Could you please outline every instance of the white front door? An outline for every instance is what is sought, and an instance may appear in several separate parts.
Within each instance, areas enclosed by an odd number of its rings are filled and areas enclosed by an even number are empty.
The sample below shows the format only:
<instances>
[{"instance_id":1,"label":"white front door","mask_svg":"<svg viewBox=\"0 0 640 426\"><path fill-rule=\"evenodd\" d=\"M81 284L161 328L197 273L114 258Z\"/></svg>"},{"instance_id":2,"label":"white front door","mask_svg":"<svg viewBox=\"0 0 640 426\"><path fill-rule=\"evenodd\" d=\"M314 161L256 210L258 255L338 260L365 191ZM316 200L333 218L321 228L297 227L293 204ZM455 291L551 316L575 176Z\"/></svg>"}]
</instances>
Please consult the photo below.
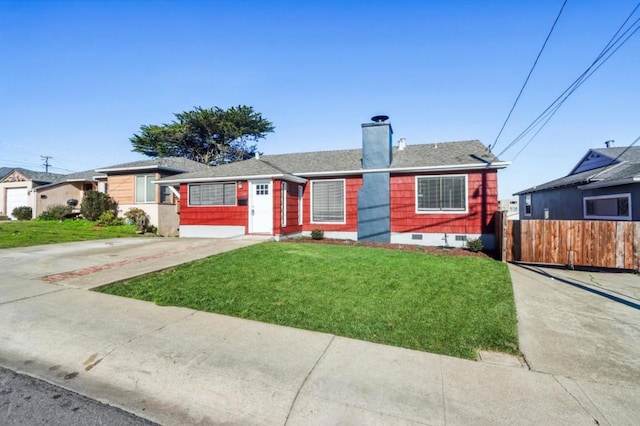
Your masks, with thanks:
<instances>
[{"instance_id":1,"label":"white front door","mask_svg":"<svg viewBox=\"0 0 640 426\"><path fill-rule=\"evenodd\" d=\"M6 195L6 214L13 219L16 218L12 216L13 209L17 207L29 206L28 189L25 187L21 188L7 188Z\"/></svg>"},{"instance_id":2,"label":"white front door","mask_svg":"<svg viewBox=\"0 0 640 426\"><path fill-rule=\"evenodd\" d=\"M273 205L272 182L269 180L256 180L250 182L249 213L249 233L264 233L271 234L273 231Z\"/></svg>"}]
</instances>

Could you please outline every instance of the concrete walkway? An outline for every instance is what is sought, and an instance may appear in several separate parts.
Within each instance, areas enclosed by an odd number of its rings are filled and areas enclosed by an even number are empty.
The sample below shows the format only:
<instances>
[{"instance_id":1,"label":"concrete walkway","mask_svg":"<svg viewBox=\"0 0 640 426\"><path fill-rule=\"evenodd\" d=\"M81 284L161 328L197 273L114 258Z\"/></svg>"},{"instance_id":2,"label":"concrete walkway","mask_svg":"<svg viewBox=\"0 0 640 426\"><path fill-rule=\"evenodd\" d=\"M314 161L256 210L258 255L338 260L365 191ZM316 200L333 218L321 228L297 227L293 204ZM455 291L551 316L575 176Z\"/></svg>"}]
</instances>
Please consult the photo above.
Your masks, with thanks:
<instances>
[{"instance_id":1,"label":"concrete walkway","mask_svg":"<svg viewBox=\"0 0 640 426\"><path fill-rule=\"evenodd\" d=\"M441 425L486 424L603 424L630 424L637 419L638 383L602 383L570 378L562 372L544 372L464 360L191 310L170 307L86 291L90 288L188 260L252 244L255 240L119 239L0 251L0 365L32 375L165 425L204 424L418 424ZM512 270L514 281L521 281L524 288L535 285L536 279ZM633 395L625 407L624 393Z\"/></svg>"}]
</instances>

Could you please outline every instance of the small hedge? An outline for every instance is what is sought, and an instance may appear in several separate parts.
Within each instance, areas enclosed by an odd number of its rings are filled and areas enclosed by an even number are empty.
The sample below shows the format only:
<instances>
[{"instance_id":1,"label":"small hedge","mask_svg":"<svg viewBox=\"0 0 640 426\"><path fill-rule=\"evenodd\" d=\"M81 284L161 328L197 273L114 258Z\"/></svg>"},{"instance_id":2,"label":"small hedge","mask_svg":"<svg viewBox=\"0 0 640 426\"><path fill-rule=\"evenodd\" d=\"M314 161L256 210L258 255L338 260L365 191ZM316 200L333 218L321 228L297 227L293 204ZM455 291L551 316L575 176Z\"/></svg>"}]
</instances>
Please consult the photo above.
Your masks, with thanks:
<instances>
[{"instance_id":1,"label":"small hedge","mask_svg":"<svg viewBox=\"0 0 640 426\"><path fill-rule=\"evenodd\" d=\"M15 208L14 208L12 212L12 216L16 218L18 220L31 220L33 212L32 213L32 208L27 206L20 206Z\"/></svg>"},{"instance_id":2,"label":"small hedge","mask_svg":"<svg viewBox=\"0 0 640 426\"><path fill-rule=\"evenodd\" d=\"M58 205L51 205L43 212L38 216L38 219L43 220L60 220L66 215L72 213L72 207L68 205L56 204Z\"/></svg>"}]
</instances>

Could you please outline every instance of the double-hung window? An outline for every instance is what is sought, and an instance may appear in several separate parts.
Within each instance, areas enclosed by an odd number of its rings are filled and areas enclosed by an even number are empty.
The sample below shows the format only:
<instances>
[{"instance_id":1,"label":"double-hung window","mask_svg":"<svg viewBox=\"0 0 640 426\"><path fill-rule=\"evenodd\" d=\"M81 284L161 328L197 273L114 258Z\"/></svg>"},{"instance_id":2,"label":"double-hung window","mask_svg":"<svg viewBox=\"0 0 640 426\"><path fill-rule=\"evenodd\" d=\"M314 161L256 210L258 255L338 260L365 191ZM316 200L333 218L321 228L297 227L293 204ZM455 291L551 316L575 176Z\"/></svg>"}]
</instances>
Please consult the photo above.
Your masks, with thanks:
<instances>
[{"instance_id":1,"label":"double-hung window","mask_svg":"<svg viewBox=\"0 0 640 426\"><path fill-rule=\"evenodd\" d=\"M418 213L449 212L467 212L467 175L442 175L440 176L416 176L416 209Z\"/></svg>"},{"instance_id":2,"label":"double-hung window","mask_svg":"<svg viewBox=\"0 0 640 426\"><path fill-rule=\"evenodd\" d=\"M137 175L136 178L136 182L135 199L136 203L152 203L156 201L156 185L152 182L156 179L156 175Z\"/></svg>"},{"instance_id":3,"label":"double-hung window","mask_svg":"<svg viewBox=\"0 0 640 426\"><path fill-rule=\"evenodd\" d=\"M236 185L234 181L233 183L220 183L198 184L192 184L188 186L188 200L190 206L232 206L236 205Z\"/></svg>"},{"instance_id":4,"label":"double-hung window","mask_svg":"<svg viewBox=\"0 0 640 426\"><path fill-rule=\"evenodd\" d=\"M311 223L345 223L345 180L339 179L337 180L319 180L311 182Z\"/></svg>"},{"instance_id":5,"label":"double-hung window","mask_svg":"<svg viewBox=\"0 0 640 426\"><path fill-rule=\"evenodd\" d=\"M600 196L583 197L584 211L584 219L627 220L631 220L631 194L626 193L624 194L616 194Z\"/></svg>"},{"instance_id":6,"label":"double-hung window","mask_svg":"<svg viewBox=\"0 0 640 426\"><path fill-rule=\"evenodd\" d=\"M530 194L525 194L525 199L524 212L525 216L531 216L532 214L532 195Z\"/></svg>"}]
</instances>

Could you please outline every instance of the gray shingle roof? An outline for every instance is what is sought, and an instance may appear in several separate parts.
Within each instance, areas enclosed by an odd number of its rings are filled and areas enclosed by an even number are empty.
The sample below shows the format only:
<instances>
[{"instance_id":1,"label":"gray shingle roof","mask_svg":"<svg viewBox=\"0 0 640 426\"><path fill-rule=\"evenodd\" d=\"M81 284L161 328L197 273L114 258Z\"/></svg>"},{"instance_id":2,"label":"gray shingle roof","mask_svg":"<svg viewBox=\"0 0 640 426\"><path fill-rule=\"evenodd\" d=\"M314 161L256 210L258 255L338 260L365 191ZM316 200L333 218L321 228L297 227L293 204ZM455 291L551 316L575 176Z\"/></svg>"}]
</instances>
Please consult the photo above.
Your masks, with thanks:
<instances>
[{"instance_id":1,"label":"gray shingle roof","mask_svg":"<svg viewBox=\"0 0 640 426\"><path fill-rule=\"evenodd\" d=\"M563 187L570 186L585 185L596 182L600 185L606 185L608 181L612 184L628 179L630 180L636 177L640 177L640 147L616 147L614 148L596 148L591 150L611 158L611 164L601 167L569 175L517 192L514 195L536 192Z\"/></svg>"},{"instance_id":2,"label":"gray shingle roof","mask_svg":"<svg viewBox=\"0 0 640 426\"><path fill-rule=\"evenodd\" d=\"M11 172L14 169L7 167L0 167L0 179L1 179Z\"/></svg>"},{"instance_id":3,"label":"gray shingle roof","mask_svg":"<svg viewBox=\"0 0 640 426\"><path fill-rule=\"evenodd\" d=\"M96 171L101 172L108 172L134 170L147 169L157 169L172 170L186 172L192 172L211 168L210 166L191 160L181 157L167 157L148 160L144 160L119 164L107 167L98 168Z\"/></svg>"},{"instance_id":4,"label":"gray shingle roof","mask_svg":"<svg viewBox=\"0 0 640 426\"><path fill-rule=\"evenodd\" d=\"M187 173L159 180L195 180L201 178L229 178L261 175L266 176L288 174L304 177L310 175L322 173L358 172L362 170L361 166L362 150L357 149L325 151L270 155L264 155L257 159L246 160L217 166L207 170L194 173ZM449 142L433 144L407 145L403 151L394 146L391 169L396 169L445 166L451 167L468 165L479 166L499 161L480 141L474 141Z\"/></svg>"},{"instance_id":5,"label":"gray shingle roof","mask_svg":"<svg viewBox=\"0 0 640 426\"><path fill-rule=\"evenodd\" d=\"M36 190L37 191L57 185L67 182L75 181L94 182L96 177L102 177L106 178L106 175L99 173L94 170L86 170L88 171L77 172L62 176L55 181L48 184L37 187Z\"/></svg>"},{"instance_id":6,"label":"gray shingle roof","mask_svg":"<svg viewBox=\"0 0 640 426\"><path fill-rule=\"evenodd\" d=\"M15 171L21 174L28 179L34 182L39 183L50 183L59 179L64 175L53 173L48 173L36 171L31 170L22 168L9 168L7 173L0 176L0 179L4 178L11 172Z\"/></svg>"}]
</instances>

